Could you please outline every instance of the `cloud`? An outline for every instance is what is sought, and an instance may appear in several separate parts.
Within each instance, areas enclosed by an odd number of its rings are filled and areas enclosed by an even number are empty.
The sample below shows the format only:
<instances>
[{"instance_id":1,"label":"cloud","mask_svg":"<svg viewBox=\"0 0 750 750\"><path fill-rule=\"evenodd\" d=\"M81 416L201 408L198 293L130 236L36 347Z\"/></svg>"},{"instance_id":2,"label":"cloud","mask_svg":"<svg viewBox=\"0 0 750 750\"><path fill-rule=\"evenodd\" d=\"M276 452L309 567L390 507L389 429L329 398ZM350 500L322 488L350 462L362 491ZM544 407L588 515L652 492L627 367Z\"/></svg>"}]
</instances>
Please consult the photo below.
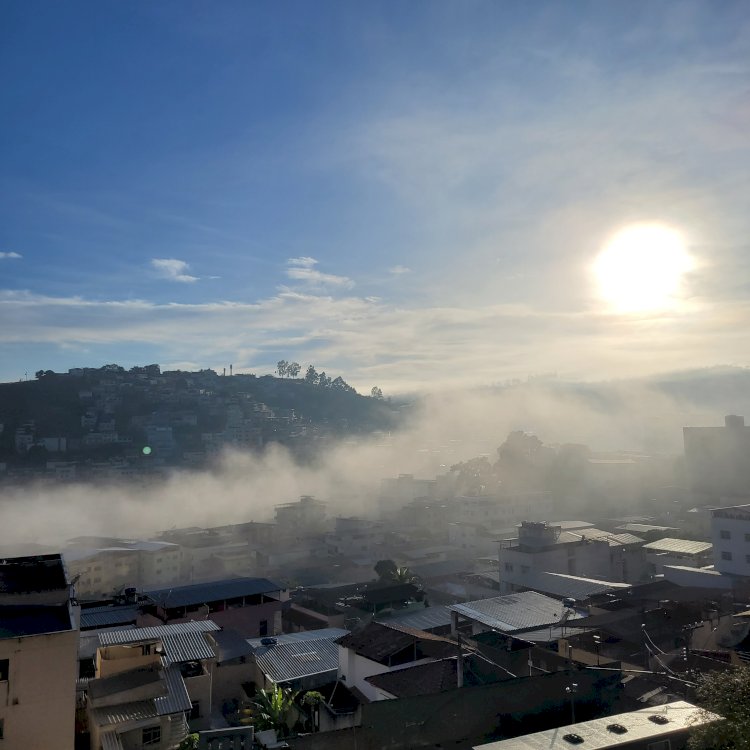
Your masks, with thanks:
<instances>
[{"instance_id":1,"label":"cloud","mask_svg":"<svg viewBox=\"0 0 750 750\"><path fill-rule=\"evenodd\" d=\"M304 256L288 259L286 273L288 278L299 281L302 281L312 286L332 286L346 288L350 288L354 286L354 282L347 277L323 273L313 268L319 262L311 257Z\"/></svg>"},{"instance_id":2,"label":"cloud","mask_svg":"<svg viewBox=\"0 0 750 750\"><path fill-rule=\"evenodd\" d=\"M0 252L0 259L20 259L24 256L16 252Z\"/></svg>"},{"instance_id":3,"label":"cloud","mask_svg":"<svg viewBox=\"0 0 750 750\"><path fill-rule=\"evenodd\" d=\"M193 276L186 273L190 268L189 264L182 260L171 258L163 259L155 258L151 260L151 266L159 273L160 277L172 281L183 283L193 283L199 280L199 277Z\"/></svg>"},{"instance_id":4,"label":"cloud","mask_svg":"<svg viewBox=\"0 0 750 750\"><path fill-rule=\"evenodd\" d=\"M388 269L388 272L393 275L397 276L406 274L411 273L411 269L405 266L401 265L396 265Z\"/></svg>"},{"instance_id":5,"label":"cloud","mask_svg":"<svg viewBox=\"0 0 750 750\"><path fill-rule=\"evenodd\" d=\"M55 297L10 290L0 291L0 318L7 322L0 330L0 361L13 361L5 353L20 345L76 346L88 348L87 362L109 361L111 349L130 350L135 346L158 351L161 362L196 362L196 351L202 367L221 367L223 362L234 362L236 371L271 372L280 355L339 374L364 393L376 384L391 393L431 390L496 382L555 370L562 378L583 379L636 376L692 367L697 363L736 363L738 352L750 350L750 328L736 323L750 319L750 300L733 300L707 305L698 304L667 316L615 316L599 311L577 312L543 311L521 304L404 306L382 299L346 295L339 297L287 289L255 302L219 301L192 304L156 303L146 300L97 300L78 297ZM82 364L72 358L70 366Z\"/></svg>"}]
</instances>

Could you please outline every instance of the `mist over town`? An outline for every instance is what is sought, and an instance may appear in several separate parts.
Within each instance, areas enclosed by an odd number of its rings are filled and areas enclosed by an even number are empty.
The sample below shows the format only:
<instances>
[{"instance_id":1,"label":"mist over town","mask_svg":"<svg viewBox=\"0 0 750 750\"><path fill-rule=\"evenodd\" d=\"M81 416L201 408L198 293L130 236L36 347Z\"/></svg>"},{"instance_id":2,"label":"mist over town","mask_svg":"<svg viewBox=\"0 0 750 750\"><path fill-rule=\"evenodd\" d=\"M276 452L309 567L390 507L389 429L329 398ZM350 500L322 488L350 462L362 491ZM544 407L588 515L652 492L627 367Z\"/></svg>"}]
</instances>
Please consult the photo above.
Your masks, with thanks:
<instances>
[{"instance_id":1,"label":"mist over town","mask_svg":"<svg viewBox=\"0 0 750 750\"><path fill-rule=\"evenodd\" d=\"M750 15L742 0L470 2L284 2L155 0L147 3L5 0L0 12L0 750L607 750L741 750L750 734Z\"/></svg>"}]
</instances>

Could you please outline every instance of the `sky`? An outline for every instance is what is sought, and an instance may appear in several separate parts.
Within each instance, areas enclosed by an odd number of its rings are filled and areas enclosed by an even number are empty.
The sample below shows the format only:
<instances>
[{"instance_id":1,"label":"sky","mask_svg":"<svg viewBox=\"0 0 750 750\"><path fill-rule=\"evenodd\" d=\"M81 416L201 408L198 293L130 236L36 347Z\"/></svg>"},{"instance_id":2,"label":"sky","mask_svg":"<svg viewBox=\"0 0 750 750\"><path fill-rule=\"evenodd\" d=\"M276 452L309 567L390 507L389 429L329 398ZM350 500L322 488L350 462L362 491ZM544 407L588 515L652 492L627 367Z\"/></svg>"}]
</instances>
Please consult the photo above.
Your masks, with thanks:
<instances>
[{"instance_id":1,"label":"sky","mask_svg":"<svg viewBox=\"0 0 750 750\"><path fill-rule=\"evenodd\" d=\"M341 376L364 393L377 384L387 395L489 383L552 373L567 380L613 379L723 364L747 366L750 335L750 9L745 1L457 2L143 2L7 0L0 13L0 381L15 381L42 369L158 363L165 368L271 373L281 358ZM679 234L686 254L668 297L648 310L605 297L595 271L597 258L618 231L633 225L657 225ZM630 258L614 278L654 274L633 247Z\"/></svg>"}]
</instances>

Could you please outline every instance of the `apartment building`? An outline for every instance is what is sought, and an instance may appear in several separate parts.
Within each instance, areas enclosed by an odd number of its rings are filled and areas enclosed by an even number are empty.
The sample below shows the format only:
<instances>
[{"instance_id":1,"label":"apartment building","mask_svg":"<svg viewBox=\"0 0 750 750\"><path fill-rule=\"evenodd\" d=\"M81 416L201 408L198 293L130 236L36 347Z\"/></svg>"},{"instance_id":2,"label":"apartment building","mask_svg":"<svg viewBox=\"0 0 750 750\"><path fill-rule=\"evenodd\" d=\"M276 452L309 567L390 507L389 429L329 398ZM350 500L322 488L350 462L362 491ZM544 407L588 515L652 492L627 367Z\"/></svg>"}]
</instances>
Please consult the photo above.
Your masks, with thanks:
<instances>
[{"instance_id":1,"label":"apartment building","mask_svg":"<svg viewBox=\"0 0 750 750\"><path fill-rule=\"evenodd\" d=\"M74 750L75 693L78 641L77 611L71 602L71 589L62 559L58 554L0 559L0 747L11 749L38 750Z\"/></svg>"},{"instance_id":2,"label":"apartment building","mask_svg":"<svg viewBox=\"0 0 750 750\"><path fill-rule=\"evenodd\" d=\"M713 545L714 568L722 574L741 576L750 576L750 504L712 509L711 514L711 534Z\"/></svg>"}]
</instances>

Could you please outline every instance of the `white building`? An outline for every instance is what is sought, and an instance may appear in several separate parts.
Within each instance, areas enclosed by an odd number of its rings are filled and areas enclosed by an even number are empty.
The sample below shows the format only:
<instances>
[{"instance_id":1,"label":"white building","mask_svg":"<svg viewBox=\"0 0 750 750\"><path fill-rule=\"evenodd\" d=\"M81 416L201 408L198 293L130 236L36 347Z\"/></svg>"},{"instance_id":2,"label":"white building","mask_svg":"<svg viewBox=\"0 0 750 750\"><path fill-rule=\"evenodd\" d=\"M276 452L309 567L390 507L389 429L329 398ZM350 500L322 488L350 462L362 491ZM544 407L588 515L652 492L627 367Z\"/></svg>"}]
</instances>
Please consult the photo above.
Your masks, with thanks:
<instances>
[{"instance_id":1,"label":"white building","mask_svg":"<svg viewBox=\"0 0 750 750\"><path fill-rule=\"evenodd\" d=\"M721 508L712 510L711 529L714 554L714 566L720 573L742 576L750 576L750 504Z\"/></svg>"}]
</instances>

